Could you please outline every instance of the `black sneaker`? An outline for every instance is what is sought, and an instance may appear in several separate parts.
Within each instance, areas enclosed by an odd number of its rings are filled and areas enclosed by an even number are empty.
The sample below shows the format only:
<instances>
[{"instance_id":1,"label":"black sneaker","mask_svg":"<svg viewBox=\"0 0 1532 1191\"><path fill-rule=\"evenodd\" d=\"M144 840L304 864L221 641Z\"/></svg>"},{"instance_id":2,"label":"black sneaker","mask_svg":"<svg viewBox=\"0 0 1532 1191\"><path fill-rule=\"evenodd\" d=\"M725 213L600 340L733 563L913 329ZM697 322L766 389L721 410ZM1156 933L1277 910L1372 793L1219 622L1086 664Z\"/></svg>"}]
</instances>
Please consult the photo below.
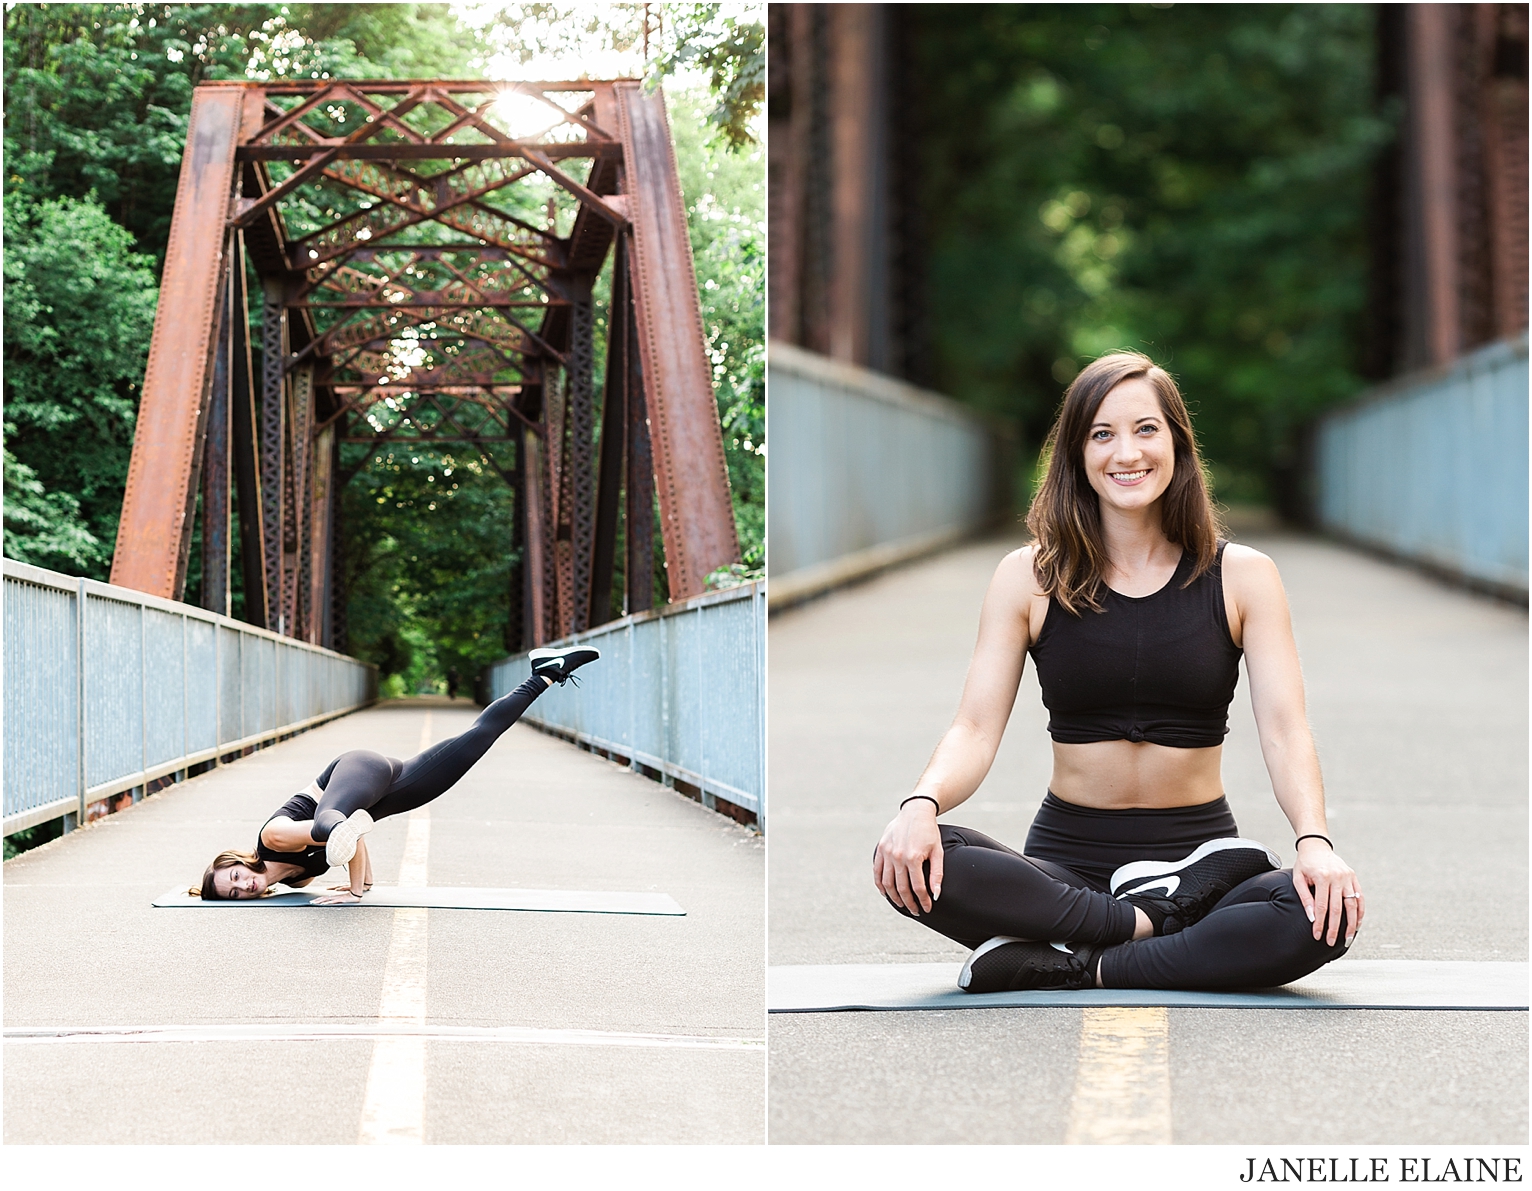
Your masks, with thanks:
<instances>
[{"instance_id":1,"label":"black sneaker","mask_svg":"<svg viewBox=\"0 0 1532 1191\"><path fill-rule=\"evenodd\" d=\"M1261 843L1251 840L1233 837L1209 840L1181 861L1139 861L1122 866L1113 873L1109 890L1118 898L1144 908L1154 925L1156 935L1170 935L1185 930L1206 915L1222 896L1247 879L1280 868L1280 860Z\"/></svg>"},{"instance_id":2,"label":"black sneaker","mask_svg":"<svg viewBox=\"0 0 1532 1191\"><path fill-rule=\"evenodd\" d=\"M1026 941L997 935L972 953L959 974L958 985L963 991L974 994L1013 990L1070 990L1094 988L1096 960L1102 948L1080 943Z\"/></svg>"},{"instance_id":3,"label":"black sneaker","mask_svg":"<svg viewBox=\"0 0 1532 1191\"><path fill-rule=\"evenodd\" d=\"M534 674L546 677L562 685L567 682L574 670L601 657L598 649L589 646L578 645L561 648L544 648L531 650L528 656Z\"/></svg>"}]
</instances>

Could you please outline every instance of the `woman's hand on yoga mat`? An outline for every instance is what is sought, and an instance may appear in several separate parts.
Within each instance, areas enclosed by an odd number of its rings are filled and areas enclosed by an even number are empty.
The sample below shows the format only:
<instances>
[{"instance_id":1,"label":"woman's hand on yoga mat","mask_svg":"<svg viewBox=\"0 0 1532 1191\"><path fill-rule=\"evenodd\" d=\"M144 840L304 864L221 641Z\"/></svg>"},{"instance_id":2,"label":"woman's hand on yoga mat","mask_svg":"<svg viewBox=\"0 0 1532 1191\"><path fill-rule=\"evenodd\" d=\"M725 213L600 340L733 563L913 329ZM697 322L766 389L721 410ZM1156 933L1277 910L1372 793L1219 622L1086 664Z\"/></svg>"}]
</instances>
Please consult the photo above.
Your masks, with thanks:
<instances>
[{"instance_id":1,"label":"woman's hand on yoga mat","mask_svg":"<svg viewBox=\"0 0 1532 1191\"><path fill-rule=\"evenodd\" d=\"M889 900L916 916L930 911L935 900L939 898L943 873L943 853L934 805L923 798L907 802L886 829L874 854L874 886ZM929 890L925 877L926 864L929 863Z\"/></svg>"},{"instance_id":2,"label":"woman's hand on yoga mat","mask_svg":"<svg viewBox=\"0 0 1532 1191\"><path fill-rule=\"evenodd\" d=\"M1323 840L1307 839L1299 844L1293 870L1293 883L1313 925L1315 940L1324 935L1327 945L1336 944L1346 903L1353 900L1354 912L1346 914L1347 944L1352 940L1365 914L1365 902L1356 873Z\"/></svg>"},{"instance_id":3,"label":"woman's hand on yoga mat","mask_svg":"<svg viewBox=\"0 0 1532 1191\"><path fill-rule=\"evenodd\" d=\"M361 903L362 897L351 892L349 888L341 887L342 892L332 893L315 899L311 905L342 905Z\"/></svg>"}]
</instances>

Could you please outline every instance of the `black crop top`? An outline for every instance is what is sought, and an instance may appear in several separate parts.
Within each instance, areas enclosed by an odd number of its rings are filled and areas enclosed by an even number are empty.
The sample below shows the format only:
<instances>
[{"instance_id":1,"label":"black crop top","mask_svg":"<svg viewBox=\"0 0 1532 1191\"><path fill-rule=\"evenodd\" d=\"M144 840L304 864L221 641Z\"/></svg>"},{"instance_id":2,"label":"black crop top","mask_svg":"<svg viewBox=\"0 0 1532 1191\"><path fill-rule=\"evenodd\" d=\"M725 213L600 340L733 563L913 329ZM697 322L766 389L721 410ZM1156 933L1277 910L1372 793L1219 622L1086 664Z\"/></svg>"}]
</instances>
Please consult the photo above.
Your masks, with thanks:
<instances>
[{"instance_id":1,"label":"black crop top","mask_svg":"<svg viewBox=\"0 0 1532 1191\"><path fill-rule=\"evenodd\" d=\"M1225 542L1219 542L1214 566L1183 588L1194 561L1185 550L1170 581L1158 591L1145 597L1127 597L1105 587L1100 612L1086 608L1076 617L1051 600L1042 631L1030 651L1037 668L1052 739L1065 744L1124 739L1181 748L1211 747L1221 744L1227 730L1227 712L1237 683L1240 649L1231 641L1220 573Z\"/></svg>"},{"instance_id":2,"label":"black crop top","mask_svg":"<svg viewBox=\"0 0 1532 1191\"><path fill-rule=\"evenodd\" d=\"M317 803L310 795L301 793L286 801L262 826L257 838L256 854L261 860L290 864L301 865L303 870L299 875L286 879L284 885L325 874L331 867L327 858L326 844L314 845L299 852L288 852L276 850L265 845L261 838L265 825L277 817L285 817L296 822L309 821L314 819Z\"/></svg>"}]
</instances>

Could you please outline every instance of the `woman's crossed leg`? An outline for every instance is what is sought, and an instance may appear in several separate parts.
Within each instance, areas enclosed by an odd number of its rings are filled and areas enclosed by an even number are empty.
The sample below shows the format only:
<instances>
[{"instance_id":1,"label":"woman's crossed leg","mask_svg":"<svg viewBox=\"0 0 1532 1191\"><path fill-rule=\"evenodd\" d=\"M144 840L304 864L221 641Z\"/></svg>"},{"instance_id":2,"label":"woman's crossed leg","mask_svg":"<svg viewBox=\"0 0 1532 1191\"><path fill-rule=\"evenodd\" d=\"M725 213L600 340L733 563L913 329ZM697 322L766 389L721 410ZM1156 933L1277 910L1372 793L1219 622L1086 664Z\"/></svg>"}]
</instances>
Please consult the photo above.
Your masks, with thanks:
<instances>
[{"instance_id":1,"label":"woman's crossed leg","mask_svg":"<svg viewBox=\"0 0 1532 1191\"><path fill-rule=\"evenodd\" d=\"M940 897L916 920L972 950L995 937L1078 944L1090 961L1090 985L1113 988L1214 989L1273 987L1299 979L1345 953L1349 923L1343 923L1335 945L1313 937L1313 928L1292 881L1291 870L1272 871L1248 879L1226 893L1203 918L1175 934L1136 938L1134 907L1064 865L1025 856L972 829L943 825L944 878Z\"/></svg>"}]
</instances>

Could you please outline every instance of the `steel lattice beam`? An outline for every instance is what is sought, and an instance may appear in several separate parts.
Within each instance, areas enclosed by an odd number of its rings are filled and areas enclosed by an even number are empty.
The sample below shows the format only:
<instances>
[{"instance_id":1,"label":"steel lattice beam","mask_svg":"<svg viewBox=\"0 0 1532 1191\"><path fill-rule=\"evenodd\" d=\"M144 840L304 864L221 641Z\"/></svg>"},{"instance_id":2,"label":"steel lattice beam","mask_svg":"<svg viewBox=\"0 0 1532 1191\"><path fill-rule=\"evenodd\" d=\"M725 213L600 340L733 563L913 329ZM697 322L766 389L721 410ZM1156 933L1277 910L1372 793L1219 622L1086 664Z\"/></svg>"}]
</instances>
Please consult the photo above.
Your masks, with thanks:
<instances>
[{"instance_id":1,"label":"steel lattice beam","mask_svg":"<svg viewBox=\"0 0 1532 1191\"><path fill-rule=\"evenodd\" d=\"M336 514L338 489L355 473L338 462L341 443L512 443L516 462L500 472L517 494L506 546L518 552L512 619L528 645L608 619L618 517L627 518L629 608L647 607L652 582L650 510L658 490L671 599L700 593L708 571L737 558L732 512L680 191L662 100L627 80L498 84L475 80L316 80L203 84L196 92L113 574L114 581L179 598L203 451L211 447L204 505L226 520L230 486L237 479L246 613L260 624L333 645L346 631L335 561L343 531ZM594 283L619 240L605 390L596 391ZM513 137L495 106L509 89L542 103L549 115L543 132ZM260 295L256 362L249 333L249 280ZM227 549L214 525L207 535L208 563L217 572ZM604 441L599 480L594 457L598 416ZM213 394L225 395L209 428ZM215 573L206 598L220 599Z\"/></svg>"},{"instance_id":2,"label":"steel lattice beam","mask_svg":"<svg viewBox=\"0 0 1532 1191\"><path fill-rule=\"evenodd\" d=\"M710 571L738 560L739 552L725 459L703 330L685 212L662 95L646 94L638 84L619 84L616 89L633 231L633 300L661 515L672 601L700 594Z\"/></svg>"},{"instance_id":3,"label":"steel lattice beam","mask_svg":"<svg viewBox=\"0 0 1532 1191\"><path fill-rule=\"evenodd\" d=\"M110 581L165 598L181 598L196 489L195 478L211 378L221 281L226 262L224 224L232 191L235 157L247 95L241 90L199 90L194 94L156 315L142 391Z\"/></svg>"}]
</instances>

